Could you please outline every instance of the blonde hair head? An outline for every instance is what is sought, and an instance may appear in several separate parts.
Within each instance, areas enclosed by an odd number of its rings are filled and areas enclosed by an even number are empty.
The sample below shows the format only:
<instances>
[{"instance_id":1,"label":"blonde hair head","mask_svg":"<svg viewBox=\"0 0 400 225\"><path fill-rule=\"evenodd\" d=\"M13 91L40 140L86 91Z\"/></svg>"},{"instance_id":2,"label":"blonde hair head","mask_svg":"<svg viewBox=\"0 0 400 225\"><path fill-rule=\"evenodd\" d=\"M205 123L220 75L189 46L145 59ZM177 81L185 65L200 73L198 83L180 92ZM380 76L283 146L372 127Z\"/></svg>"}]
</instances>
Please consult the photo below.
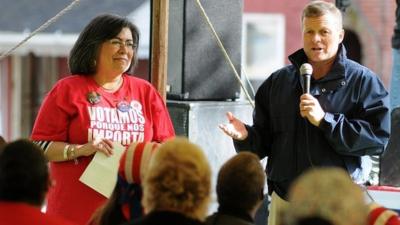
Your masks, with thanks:
<instances>
[{"instance_id":1,"label":"blonde hair head","mask_svg":"<svg viewBox=\"0 0 400 225\"><path fill-rule=\"evenodd\" d=\"M339 168L316 168L308 171L297 179L290 188L289 195L289 199L290 205L286 217L290 221L286 224L295 224L292 222L303 218L312 217L317 217L328 220L335 225L362 225L366 224L368 213L368 209L365 201L363 192L361 188L353 182L347 172Z\"/></svg>"},{"instance_id":2,"label":"blonde hair head","mask_svg":"<svg viewBox=\"0 0 400 225\"><path fill-rule=\"evenodd\" d=\"M143 185L143 197L142 202L146 212L157 210L165 210L176 211L194 219L203 220L206 216L210 197L211 187L211 170L206 157L200 148L185 138L176 138L162 144L151 160L147 173L144 178Z\"/></svg>"}]
</instances>

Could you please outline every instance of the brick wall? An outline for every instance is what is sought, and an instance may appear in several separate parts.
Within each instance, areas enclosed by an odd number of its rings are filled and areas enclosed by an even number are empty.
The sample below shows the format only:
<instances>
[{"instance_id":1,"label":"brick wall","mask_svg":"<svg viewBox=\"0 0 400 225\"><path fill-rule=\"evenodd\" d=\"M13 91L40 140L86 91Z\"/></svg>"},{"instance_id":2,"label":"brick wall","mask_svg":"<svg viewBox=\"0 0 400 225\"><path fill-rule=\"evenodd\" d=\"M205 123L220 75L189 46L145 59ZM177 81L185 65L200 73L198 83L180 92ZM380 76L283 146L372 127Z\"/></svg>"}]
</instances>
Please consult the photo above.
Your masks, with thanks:
<instances>
[{"instance_id":1,"label":"brick wall","mask_svg":"<svg viewBox=\"0 0 400 225\"><path fill-rule=\"evenodd\" d=\"M396 4L394 0L354 0L351 6L346 13L344 23L346 27L352 29L358 34L362 44L363 58L362 64L368 67L377 73L381 78L386 86L388 88L391 76L392 59L391 56L391 39L393 31L395 16L395 8Z\"/></svg>"},{"instance_id":2,"label":"brick wall","mask_svg":"<svg viewBox=\"0 0 400 225\"><path fill-rule=\"evenodd\" d=\"M298 49L302 47L301 39L302 35L301 32L300 21L301 13L302 9L308 0L250 0L244 0L244 11L247 13L280 13L284 14L285 18L286 27L285 32L286 37L285 44L286 47L285 52L285 62L288 63L287 56L292 53Z\"/></svg>"}]
</instances>

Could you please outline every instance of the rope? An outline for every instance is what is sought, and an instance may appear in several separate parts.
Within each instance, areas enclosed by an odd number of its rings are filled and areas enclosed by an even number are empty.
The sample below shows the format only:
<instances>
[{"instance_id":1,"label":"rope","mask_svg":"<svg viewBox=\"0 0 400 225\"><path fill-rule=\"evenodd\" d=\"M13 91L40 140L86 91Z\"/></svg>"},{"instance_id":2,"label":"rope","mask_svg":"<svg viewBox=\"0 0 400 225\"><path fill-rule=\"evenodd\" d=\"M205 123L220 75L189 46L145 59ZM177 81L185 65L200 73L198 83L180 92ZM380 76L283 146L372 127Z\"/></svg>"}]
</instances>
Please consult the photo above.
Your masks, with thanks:
<instances>
[{"instance_id":1,"label":"rope","mask_svg":"<svg viewBox=\"0 0 400 225\"><path fill-rule=\"evenodd\" d=\"M0 61L7 57L16 49L28 41L28 40L41 31L45 29L52 24L59 18L72 9L74 5L75 5L81 0L75 0L72 2L66 7L58 13L55 16L48 20L42 25L34 31L27 36L26 38L21 41L16 45L6 52L1 54L0 57Z\"/></svg>"},{"instance_id":2,"label":"rope","mask_svg":"<svg viewBox=\"0 0 400 225\"><path fill-rule=\"evenodd\" d=\"M240 77L229 56L225 48L220 39L213 26L202 5L200 2L200 0L196 0L197 4L201 11L216 40L219 46L219 47L223 53L225 58L233 71L235 76L238 81L248 100L254 109L255 107L254 103L252 100L248 92L241 81Z\"/></svg>"}]
</instances>

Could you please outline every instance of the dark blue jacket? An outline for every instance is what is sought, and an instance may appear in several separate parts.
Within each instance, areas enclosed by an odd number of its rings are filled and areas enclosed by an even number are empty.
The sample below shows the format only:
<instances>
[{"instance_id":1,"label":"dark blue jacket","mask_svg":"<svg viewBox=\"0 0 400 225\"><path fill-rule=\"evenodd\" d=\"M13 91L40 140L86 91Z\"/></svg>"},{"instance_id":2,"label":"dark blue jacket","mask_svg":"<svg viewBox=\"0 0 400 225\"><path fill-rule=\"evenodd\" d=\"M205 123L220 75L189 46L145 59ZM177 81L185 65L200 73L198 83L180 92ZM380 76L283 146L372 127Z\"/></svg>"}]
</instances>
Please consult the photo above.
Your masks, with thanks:
<instances>
[{"instance_id":1,"label":"dark blue jacket","mask_svg":"<svg viewBox=\"0 0 400 225\"><path fill-rule=\"evenodd\" d=\"M300 97L302 93L302 80L299 73L299 67L308 60L302 49L289 56L292 65L287 66L273 73L258 89L255 99L255 107L252 126L246 126L249 134L247 140L234 142L237 151L253 151L262 158L268 155L267 173L269 192L275 191L280 197L285 198L290 184L293 180L308 168L317 166L332 166L341 167L347 170L354 180L358 180L361 175L361 156L378 154L382 154L388 141L390 132L390 119L388 94L378 76L367 68L347 58L345 48L341 45L334 63L328 74L319 80L311 80L311 93L319 102L322 108L326 113L318 128L300 116L299 107Z\"/></svg>"}]
</instances>

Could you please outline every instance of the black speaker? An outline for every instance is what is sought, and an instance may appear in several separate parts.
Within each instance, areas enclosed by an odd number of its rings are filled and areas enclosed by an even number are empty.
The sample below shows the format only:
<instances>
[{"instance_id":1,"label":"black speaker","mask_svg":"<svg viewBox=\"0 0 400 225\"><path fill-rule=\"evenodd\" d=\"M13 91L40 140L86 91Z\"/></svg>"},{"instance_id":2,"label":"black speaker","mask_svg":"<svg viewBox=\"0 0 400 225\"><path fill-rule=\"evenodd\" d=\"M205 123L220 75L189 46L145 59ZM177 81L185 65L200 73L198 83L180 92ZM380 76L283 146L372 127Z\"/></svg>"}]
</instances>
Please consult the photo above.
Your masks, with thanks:
<instances>
[{"instance_id":1,"label":"black speaker","mask_svg":"<svg viewBox=\"0 0 400 225\"><path fill-rule=\"evenodd\" d=\"M388 145L384 153L381 157L380 166L380 184L382 185L395 186L400 187L400 128L400 108L394 108L391 113L391 134Z\"/></svg>"},{"instance_id":2,"label":"black speaker","mask_svg":"<svg viewBox=\"0 0 400 225\"><path fill-rule=\"evenodd\" d=\"M240 86L231 68L225 59L202 13L195 0L169 0L169 7L168 65L168 77L167 98L178 100L218 100L235 99L239 97L240 91ZM241 66L241 48L242 24L243 0L202 0L201 2L209 18L228 53L236 69L240 76Z\"/></svg>"}]
</instances>

